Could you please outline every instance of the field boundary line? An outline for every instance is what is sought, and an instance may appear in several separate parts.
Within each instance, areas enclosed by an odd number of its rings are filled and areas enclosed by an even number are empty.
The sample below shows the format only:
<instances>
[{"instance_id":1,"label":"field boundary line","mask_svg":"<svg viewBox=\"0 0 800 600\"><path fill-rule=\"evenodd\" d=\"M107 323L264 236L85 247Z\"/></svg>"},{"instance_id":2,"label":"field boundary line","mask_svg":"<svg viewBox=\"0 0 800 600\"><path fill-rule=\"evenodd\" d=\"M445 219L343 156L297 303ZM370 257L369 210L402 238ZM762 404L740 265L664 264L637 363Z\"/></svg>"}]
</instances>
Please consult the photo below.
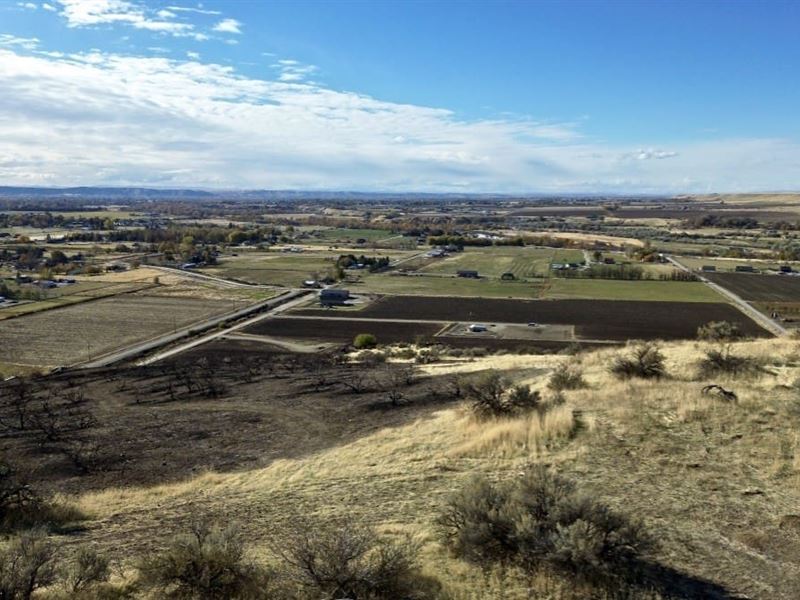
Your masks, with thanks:
<instances>
[{"instance_id":1,"label":"field boundary line","mask_svg":"<svg viewBox=\"0 0 800 600\"><path fill-rule=\"evenodd\" d=\"M190 324L172 332L143 341L70 365L69 368L85 368L104 367L116 363L131 359L146 353L227 322L247 316L254 312L274 309L294 299L303 299L309 292L305 290L293 290L282 295L265 300L237 310Z\"/></svg>"},{"instance_id":2,"label":"field boundary line","mask_svg":"<svg viewBox=\"0 0 800 600\"><path fill-rule=\"evenodd\" d=\"M743 313L765 329L778 337L788 335L788 330L753 307L737 294L699 274L694 272L670 255L665 255L666 259L675 266L680 269L695 276L712 289L728 299Z\"/></svg>"}]
</instances>

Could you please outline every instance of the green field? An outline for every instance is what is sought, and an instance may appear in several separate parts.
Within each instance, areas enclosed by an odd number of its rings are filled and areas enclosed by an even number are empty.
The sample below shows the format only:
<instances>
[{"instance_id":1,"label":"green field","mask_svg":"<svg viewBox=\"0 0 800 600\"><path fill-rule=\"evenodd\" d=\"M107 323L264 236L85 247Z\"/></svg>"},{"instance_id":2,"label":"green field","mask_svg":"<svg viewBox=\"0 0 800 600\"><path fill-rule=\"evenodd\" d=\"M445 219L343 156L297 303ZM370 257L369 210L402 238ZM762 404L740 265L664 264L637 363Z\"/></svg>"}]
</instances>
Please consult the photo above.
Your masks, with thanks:
<instances>
[{"instance_id":1,"label":"green field","mask_svg":"<svg viewBox=\"0 0 800 600\"><path fill-rule=\"evenodd\" d=\"M461 270L477 270L482 277L499 278L503 273L511 272L519 279L548 276L551 263L581 262L585 259L581 250L544 248L540 247L519 247L501 246L482 248L466 248L461 252L436 261L422 268L420 272L431 273L454 274Z\"/></svg>"},{"instance_id":2,"label":"green field","mask_svg":"<svg viewBox=\"0 0 800 600\"><path fill-rule=\"evenodd\" d=\"M224 256L219 259L219 264L201 269L203 273L255 283L285 286L300 286L304 280L325 275L334 265L337 258L342 254L349 254L373 256L388 256L394 260L414 253L398 251L373 251L365 249L361 250L319 251L296 253L270 252L249 252L240 256Z\"/></svg>"},{"instance_id":3,"label":"green field","mask_svg":"<svg viewBox=\"0 0 800 600\"><path fill-rule=\"evenodd\" d=\"M726 302L726 300L705 284L700 282L652 281L645 280L637 281L586 279L574 279L552 278L549 286L545 292L546 298L563 299L569 298L580 299L658 301L709 302Z\"/></svg>"},{"instance_id":4,"label":"green field","mask_svg":"<svg viewBox=\"0 0 800 600\"><path fill-rule=\"evenodd\" d=\"M305 242L331 244L335 243L344 244L355 244L357 239L363 239L369 242L375 242L398 235L386 230L372 229L329 228L331 229L316 229L308 232L309 238L302 240Z\"/></svg>"},{"instance_id":5,"label":"green field","mask_svg":"<svg viewBox=\"0 0 800 600\"><path fill-rule=\"evenodd\" d=\"M648 281L631 281L588 279L537 278L530 281L513 281L509 282L488 278L477 280L441 275L416 275L401 276L388 274L361 275L358 282L347 281L343 286L356 293L379 293L405 295L438 295L464 297L468 296L502 298L533 298L659 301L724 302L725 300L705 284L698 282Z\"/></svg>"},{"instance_id":6,"label":"green field","mask_svg":"<svg viewBox=\"0 0 800 600\"><path fill-rule=\"evenodd\" d=\"M403 276L384 274L364 274L358 283L348 282L342 285L355 293L378 293L406 295L455 296L469 296L503 298L509 297L520 298L539 298L545 281L541 279L533 283L527 282L507 282L498 280L484 279L477 280L446 276Z\"/></svg>"}]
</instances>

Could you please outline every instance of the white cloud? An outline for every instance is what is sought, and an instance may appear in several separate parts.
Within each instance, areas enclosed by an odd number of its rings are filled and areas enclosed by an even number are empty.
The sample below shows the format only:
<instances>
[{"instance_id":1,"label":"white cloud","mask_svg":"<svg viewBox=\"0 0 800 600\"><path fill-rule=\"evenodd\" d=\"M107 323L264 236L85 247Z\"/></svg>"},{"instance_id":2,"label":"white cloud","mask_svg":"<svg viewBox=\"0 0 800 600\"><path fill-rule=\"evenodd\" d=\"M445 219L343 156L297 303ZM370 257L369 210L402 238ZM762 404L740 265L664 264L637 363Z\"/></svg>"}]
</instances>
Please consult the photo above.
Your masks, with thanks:
<instances>
[{"instance_id":1,"label":"white cloud","mask_svg":"<svg viewBox=\"0 0 800 600\"><path fill-rule=\"evenodd\" d=\"M39 7L37 5L31 2L19 2L18 1L17 6L22 8L31 10L35 10Z\"/></svg>"},{"instance_id":2,"label":"white cloud","mask_svg":"<svg viewBox=\"0 0 800 600\"><path fill-rule=\"evenodd\" d=\"M46 3L41 3L41 8L47 11L53 12L57 12L58 9L54 6L50 4Z\"/></svg>"},{"instance_id":3,"label":"white cloud","mask_svg":"<svg viewBox=\"0 0 800 600\"><path fill-rule=\"evenodd\" d=\"M656 160L672 158L678 155L678 152L670 151L656 150L651 148L649 149L640 149L633 153L626 155L625 158L633 158L637 160L651 160L656 159Z\"/></svg>"},{"instance_id":4,"label":"white cloud","mask_svg":"<svg viewBox=\"0 0 800 600\"><path fill-rule=\"evenodd\" d=\"M11 47L16 46L28 50L33 50L37 48L40 41L38 38L23 38L7 34L0 34L0 46Z\"/></svg>"},{"instance_id":5,"label":"white cloud","mask_svg":"<svg viewBox=\"0 0 800 600\"><path fill-rule=\"evenodd\" d=\"M744 139L675 144L667 152L654 143L626 147L607 145L581 137L574 124L544 123L523 117L467 121L444 109L383 101L361 94L333 90L317 84L255 79L240 76L232 67L157 57L135 57L93 52L62 57L18 54L7 43L0 55L0 180L9 183L202 186L208 187L525 192L646 192L737 191L797 188L800 144L781 139ZM640 153L675 153L669 160L637 160ZM281 68L304 67L300 62L282 61Z\"/></svg>"},{"instance_id":6,"label":"white cloud","mask_svg":"<svg viewBox=\"0 0 800 600\"><path fill-rule=\"evenodd\" d=\"M199 60L200 58L200 54L196 52L190 51L186 51L186 56L190 59L195 60Z\"/></svg>"},{"instance_id":7,"label":"white cloud","mask_svg":"<svg viewBox=\"0 0 800 600\"><path fill-rule=\"evenodd\" d=\"M197 32L194 25L190 23L178 22L173 20L177 15L169 9L163 9L155 11L142 4L125 0L57 0L61 7L60 14L66 19L68 27L74 28L89 27L107 24L121 24L130 26L137 29L166 34L178 37L189 37L199 41L204 41L210 38L207 34Z\"/></svg>"},{"instance_id":8,"label":"white cloud","mask_svg":"<svg viewBox=\"0 0 800 600\"><path fill-rule=\"evenodd\" d=\"M300 82L306 80L308 76L318 71L317 67L313 65L306 65L302 64L298 61L290 59L281 59L271 66L279 71L279 80L285 82Z\"/></svg>"},{"instance_id":9,"label":"white cloud","mask_svg":"<svg viewBox=\"0 0 800 600\"><path fill-rule=\"evenodd\" d=\"M224 33L237 34L241 34L241 23L234 19L230 18L226 18L216 23L212 29L216 32Z\"/></svg>"}]
</instances>

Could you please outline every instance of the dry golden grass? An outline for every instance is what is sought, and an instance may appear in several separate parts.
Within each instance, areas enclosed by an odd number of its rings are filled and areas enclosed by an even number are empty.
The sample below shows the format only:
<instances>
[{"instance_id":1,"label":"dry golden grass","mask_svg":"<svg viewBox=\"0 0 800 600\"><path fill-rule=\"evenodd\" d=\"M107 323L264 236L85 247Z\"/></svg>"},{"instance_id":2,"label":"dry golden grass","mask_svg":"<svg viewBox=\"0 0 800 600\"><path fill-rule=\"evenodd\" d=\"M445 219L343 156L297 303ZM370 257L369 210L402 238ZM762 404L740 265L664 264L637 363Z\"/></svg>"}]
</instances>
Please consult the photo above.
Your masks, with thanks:
<instances>
[{"instance_id":1,"label":"dry golden grass","mask_svg":"<svg viewBox=\"0 0 800 600\"><path fill-rule=\"evenodd\" d=\"M478 458L489 456L509 457L522 456L529 458L541 457L569 440L577 432L578 424L572 408L565 406L559 406L543 414L533 413L522 417L494 419L489 421L481 421L466 415L459 424L465 440L450 452L452 456L464 456Z\"/></svg>"},{"instance_id":2,"label":"dry golden grass","mask_svg":"<svg viewBox=\"0 0 800 600\"><path fill-rule=\"evenodd\" d=\"M693 342L663 344L670 378L654 381L618 381L607 370L612 358L625 349L606 349L576 356L502 356L423 367L429 373L467 373L488 368L505 368L511 377L543 389L550 371L563 363L578 364L589 387L564 393L566 402L545 415L478 423L462 409L443 410L410 425L386 430L301 459L276 461L264 469L231 473L205 473L183 483L146 488L112 489L75 498L78 508L92 517L88 538L124 556L158 543L198 511L220 519L240 521L255 548L262 548L274 527L298 514L328 516L348 514L378 527L389 536L411 535L420 540L427 571L440 577L454 598L525 598L524 586L475 569L447 556L437 542L434 518L450 493L478 472L496 480L513 477L533 462L547 461L597 499L642 519L663 544L658 558L674 568L718 582L753 598L795 598L800 577L800 533L783 527L784 519L800 507L800 396L791 384L800 377L797 340L780 339L738 343L733 351L760 358L772 374L718 381L739 395L739 403L726 403L699 392L708 381L696 379L696 365L707 345ZM537 582L536 590L548 589L552 582ZM557 597L549 592L536 597Z\"/></svg>"}]
</instances>

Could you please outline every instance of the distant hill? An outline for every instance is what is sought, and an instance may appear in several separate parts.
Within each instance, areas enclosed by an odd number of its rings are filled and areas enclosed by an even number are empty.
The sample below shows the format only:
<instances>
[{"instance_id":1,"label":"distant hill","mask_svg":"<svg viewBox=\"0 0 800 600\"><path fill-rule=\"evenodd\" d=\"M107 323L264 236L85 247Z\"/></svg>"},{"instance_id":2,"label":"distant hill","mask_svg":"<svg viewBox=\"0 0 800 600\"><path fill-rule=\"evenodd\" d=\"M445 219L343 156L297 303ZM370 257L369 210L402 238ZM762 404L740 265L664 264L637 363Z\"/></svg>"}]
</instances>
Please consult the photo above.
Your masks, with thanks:
<instances>
[{"instance_id":1,"label":"distant hill","mask_svg":"<svg viewBox=\"0 0 800 600\"><path fill-rule=\"evenodd\" d=\"M554 194L494 194L395 192L333 191L277 190L203 190L174 188L170 189L137 187L96 187L88 186L61 188L53 187L32 187L0 186L0 198L22 198L27 199L42 198L110 199L122 200L126 199L181 200L201 199L299 201L318 200L369 200L376 201L429 200L467 201L472 200L486 201L497 200L522 200L600 202L606 200L663 200L667 198L648 196L626 196Z\"/></svg>"}]
</instances>

